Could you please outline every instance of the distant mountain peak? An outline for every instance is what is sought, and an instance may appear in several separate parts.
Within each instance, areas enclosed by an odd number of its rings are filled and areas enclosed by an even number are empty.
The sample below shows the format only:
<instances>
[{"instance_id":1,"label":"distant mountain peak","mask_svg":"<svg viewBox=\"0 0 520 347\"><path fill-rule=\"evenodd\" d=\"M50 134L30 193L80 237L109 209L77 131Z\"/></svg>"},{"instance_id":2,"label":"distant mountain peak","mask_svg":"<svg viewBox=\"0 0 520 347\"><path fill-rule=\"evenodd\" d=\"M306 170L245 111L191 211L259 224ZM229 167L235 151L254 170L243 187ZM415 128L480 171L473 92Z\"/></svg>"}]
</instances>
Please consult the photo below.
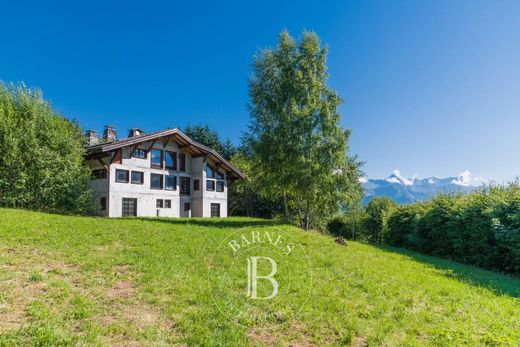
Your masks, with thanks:
<instances>
[{"instance_id":1,"label":"distant mountain peak","mask_svg":"<svg viewBox=\"0 0 520 347\"><path fill-rule=\"evenodd\" d=\"M395 169L391 175L384 179L369 179L365 177L360 179L365 188L365 197L362 202L366 203L375 196L386 196L401 204L409 203L431 199L438 194L443 193L467 193L488 181L478 177L473 177L470 171L465 171L456 176L442 178L438 178L433 176L422 179L418 179L416 174L413 178L408 178L402 175L399 169Z\"/></svg>"}]
</instances>

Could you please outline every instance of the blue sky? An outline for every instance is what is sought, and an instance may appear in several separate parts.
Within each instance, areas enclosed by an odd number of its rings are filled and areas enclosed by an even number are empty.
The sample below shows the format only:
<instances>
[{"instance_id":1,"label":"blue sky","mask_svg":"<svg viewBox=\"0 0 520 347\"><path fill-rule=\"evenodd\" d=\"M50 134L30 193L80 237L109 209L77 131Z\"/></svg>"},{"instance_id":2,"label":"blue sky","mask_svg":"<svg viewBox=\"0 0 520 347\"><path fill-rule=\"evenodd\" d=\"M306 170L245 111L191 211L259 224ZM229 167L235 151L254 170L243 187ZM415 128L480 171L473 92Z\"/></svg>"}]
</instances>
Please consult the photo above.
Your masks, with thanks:
<instances>
[{"instance_id":1,"label":"blue sky","mask_svg":"<svg viewBox=\"0 0 520 347\"><path fill-rule=\"evenodd\" d=\"M353 130L351 148L366 163L364 169L369 177L385 177L398 167L405 176L450 176L469 169L474 175L502 181L520 175L520 1L308 1L206 2L83 2L31 2L1 0L0 5L2 39L0 43L0 80L23 81L29 86L38 87L60 112L79 121L83 127L101 130L104 124L114 124L122 135L131 127L141 127L148 131L205 122L236 143L248 124L247 101L247 82L253 56L259 49L275 45L278 33L285 28L297 36L303 29L314 30L330 48L329 61L330 85L343 96L342 125Z\"/></svg>"}]
</instances>

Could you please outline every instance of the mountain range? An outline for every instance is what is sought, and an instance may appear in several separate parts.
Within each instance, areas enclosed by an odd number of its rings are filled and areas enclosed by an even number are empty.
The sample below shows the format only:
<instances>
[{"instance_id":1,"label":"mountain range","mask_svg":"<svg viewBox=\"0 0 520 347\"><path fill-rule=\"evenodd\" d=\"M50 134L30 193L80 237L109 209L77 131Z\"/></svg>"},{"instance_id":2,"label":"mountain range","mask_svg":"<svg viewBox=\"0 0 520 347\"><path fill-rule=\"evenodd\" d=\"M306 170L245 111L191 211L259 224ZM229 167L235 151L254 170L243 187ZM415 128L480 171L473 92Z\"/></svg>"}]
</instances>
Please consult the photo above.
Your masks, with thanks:
<instances>
[{"instance_id":1,"label":"mountain range","mask_svg":"<svg viewBox=\"0 0 520 347\"><path fill-rule=\"evenodd\" d=\"M422 179L418 179L415 177L411 179L402 176L399 170L394 170L393 174L384 179L371 179L363 178L360 180L363 184L365 189L365 195L363 199L363 204L367 204L373 197L380 196L386 196L400 204L406 204L430 199L441 193L467 193L472 191L485 182L484 180L472 177L469 171L463 172L457 176L442 178L430 177Z\"/></svg>"}]
</instances>

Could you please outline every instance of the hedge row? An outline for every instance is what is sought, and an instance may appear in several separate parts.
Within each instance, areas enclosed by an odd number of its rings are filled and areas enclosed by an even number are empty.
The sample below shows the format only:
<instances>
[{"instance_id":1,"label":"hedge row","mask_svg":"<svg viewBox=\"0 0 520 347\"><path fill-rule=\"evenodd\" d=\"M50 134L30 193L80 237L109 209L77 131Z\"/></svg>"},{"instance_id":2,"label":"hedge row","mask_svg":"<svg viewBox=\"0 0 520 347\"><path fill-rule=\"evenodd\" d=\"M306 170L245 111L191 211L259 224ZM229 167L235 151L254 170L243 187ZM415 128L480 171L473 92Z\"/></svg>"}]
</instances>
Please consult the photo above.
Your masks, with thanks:
<instances>
[{"instance_id":1,"label":"hedge row","mask_svg":"<svg viewBox=\"0 0 520 347\"><path fill-rule=\"evenodd\" d=\"M385 235L385 242L391 245L412 249L420 252L450 259L467 264L518 275L520 271L520 188L516 183L505 187L489 187L483 190L464 196L450 195L442 195L426 203L420 203L398 207L389 218Z\"/></svg>"},{"instance_id":2,"label":"hedge row","mask_svg":"<svg viewBox=\"0 0 520 347\"><path fill-rule=\"evenodd\" d=\"M480 267L516 275L520 275L520 185L516 183L505 186L491 186L467 195L441 195L430 201L395 207L383 201L374 203L379 209L369 205L363 210L352 212L329 221L329 232L349 238L373 242L382 242L393 246L402 247ZM373 229L378 225L378 230Z\"/></svg>"}]
</instances>

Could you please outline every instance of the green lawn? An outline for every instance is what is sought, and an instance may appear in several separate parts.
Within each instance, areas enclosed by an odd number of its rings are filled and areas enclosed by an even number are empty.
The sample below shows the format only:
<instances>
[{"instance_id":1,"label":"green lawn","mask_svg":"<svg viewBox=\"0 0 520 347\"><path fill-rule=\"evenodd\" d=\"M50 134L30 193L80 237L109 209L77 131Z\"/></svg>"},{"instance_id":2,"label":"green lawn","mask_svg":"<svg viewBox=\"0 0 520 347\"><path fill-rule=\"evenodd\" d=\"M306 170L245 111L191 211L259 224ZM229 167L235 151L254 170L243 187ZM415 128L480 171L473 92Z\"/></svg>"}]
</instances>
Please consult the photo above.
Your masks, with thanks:
<instances>
[{"instance_id":1,"label":"green lawn","mask_svg":"<svg viewBox=\"0 0 520 347\"><path fill-rule=\"evenodd\" d=\"M376 345L396 346L401 345L517 345L520 340L520 280L399 249L387 249L351 242L345 247L334 242L334 238L262 220L231 218L222 220L110 219L62 216L15 210L0 209L0 345L167 345L171 344L192 345ZM310 258L314 280L310 299L296 318L277 317L258 321L251 327L238 326L227 319L213 303L208 284L208 269L215 246L240 227L267 223L290 234L304 247Z\"/></svg>"}]
</instances>

